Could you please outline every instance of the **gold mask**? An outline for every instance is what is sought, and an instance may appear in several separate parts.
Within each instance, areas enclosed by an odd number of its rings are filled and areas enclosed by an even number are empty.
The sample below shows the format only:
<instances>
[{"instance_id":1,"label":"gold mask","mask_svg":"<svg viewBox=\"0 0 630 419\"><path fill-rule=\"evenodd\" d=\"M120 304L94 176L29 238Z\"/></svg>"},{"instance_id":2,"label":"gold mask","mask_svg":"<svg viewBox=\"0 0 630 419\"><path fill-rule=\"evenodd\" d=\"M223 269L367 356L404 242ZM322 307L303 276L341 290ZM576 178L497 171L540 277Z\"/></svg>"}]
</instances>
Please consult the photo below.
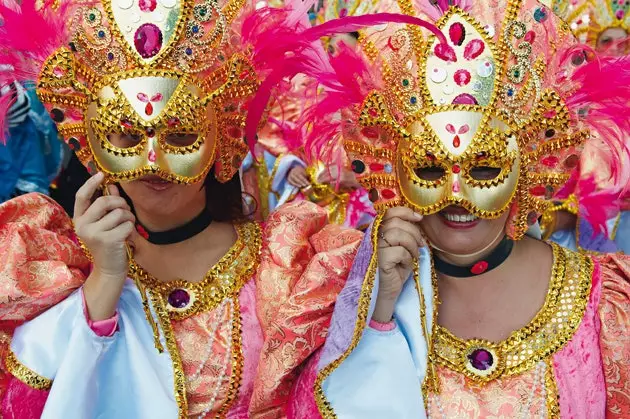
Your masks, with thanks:
<instances>
[{"instance_id":1,"label":"gold mask","mask_svg":"<svg viewBox=\"0 0 630 419\"><path fill-rule=\"evenodd\" d=\"M226 182L236 173L248 149L243 138L246 104L256 91L258 82L255 72L247 59L237 52L238 40L230 26L244 4L244 0L229 0L220 5L218 0L147 0L136 3L130 0L103 0L96 6L78 6L73 22L74 36L69 48L60 48L45 63L38 85L38 93L66 141L90 171L104 171L110 181L130 180L149 174L154 174L172 182L189 183L200 182L214 165L216 178Z\"/></svg>"},{"instance_id":2,"label":"gold mask","mask_svg":"<svg viewBox=\"0 0 630 419\"><path fill-rule=\"evenodd\" d=\"M561 96L548 81L545 63L550 45L536 41L551 37L555 45L565 45L572 42L570 30L552 15L549 9L534 1L501 0L492 7L482 2L475 2L470 13L452 5L436 24L446 36L451 50L445 48L433 37L424 40L421 30L413 27L380 29L362 39L362 52L375 63L379 63L385 87L369 94L359 110L357 121L360 133L345 138L345 146L355 171L377 209L406 205L423 214L434 214L449 205L460 205L481 218L496 218L511 210L507 228L512 238L520 238L543 210L551 203L550 199L577 165L579 158L579 145L588 135L575 127ZM424 17L409 0L398 0L401 12Z\"/></svg>"}]
</instances>

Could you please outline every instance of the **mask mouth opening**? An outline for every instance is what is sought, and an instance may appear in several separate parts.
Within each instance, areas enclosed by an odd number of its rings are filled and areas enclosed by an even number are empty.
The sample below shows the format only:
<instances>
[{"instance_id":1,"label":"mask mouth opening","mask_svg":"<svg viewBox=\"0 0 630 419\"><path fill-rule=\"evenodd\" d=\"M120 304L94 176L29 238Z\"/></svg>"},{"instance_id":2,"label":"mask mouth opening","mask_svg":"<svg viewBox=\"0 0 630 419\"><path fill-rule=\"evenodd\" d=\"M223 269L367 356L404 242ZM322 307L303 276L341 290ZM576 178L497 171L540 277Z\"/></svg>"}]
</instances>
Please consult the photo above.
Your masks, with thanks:
<instances>
[{"instance_id":1,"label":"mask mouth opening","mask_svg":"<svg viewBox=\"0 0 630 419\"><path fill-rule=\"evenodd\" d=\"M438 212L438 216L450 223L454 223L464 225L469 225L477 222L480 218L469 211L463 207L456 205L450 205Z\"/></svg>"}]
</instances>

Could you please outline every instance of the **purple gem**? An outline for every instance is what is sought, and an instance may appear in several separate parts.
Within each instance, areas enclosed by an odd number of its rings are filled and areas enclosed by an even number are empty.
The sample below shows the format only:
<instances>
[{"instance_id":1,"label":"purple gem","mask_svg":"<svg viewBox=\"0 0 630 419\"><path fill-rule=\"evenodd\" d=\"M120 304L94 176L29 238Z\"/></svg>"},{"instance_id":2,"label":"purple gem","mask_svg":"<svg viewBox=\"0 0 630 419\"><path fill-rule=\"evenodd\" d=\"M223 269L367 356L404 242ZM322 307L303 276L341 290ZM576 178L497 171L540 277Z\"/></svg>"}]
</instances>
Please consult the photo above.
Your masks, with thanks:
<instances>
[{"instance_id":1,"label":"purple gem","mask_svg":"<svg viewBox=\"0 0 630 419\"><path fill-rule=\"evenodd\" d=\"M168 303L173 307L178 309L182 309L188 305L190 301L190 295L187 290L181 289L174 289L168 296Z\"/></svg>"},{"instance_id":2,"label":"purple gem","mask_svg":"<svg viewBox=\"0 0 630 419\"><path fill-rule=\"evenodd\" d=\"M144 58L150 58L158 54L161 49L163 41L163 36L161 31L155 24L147 23L140 26L137 30L134 37L134 45L139 54Z\"/></svg>"},{"instance_id":3,"label":"purple gem","mask_svg":"<svg viewBox=\"0 0 630 419\"><path fill-rule=\"evenodd\" d=\"M473 367L474 368L481 371L485 371L492 367L494 360L492 354L488 350L482 349L475 349L472 353L468 355L468 359Z\"/></svg>"}]
</instances>

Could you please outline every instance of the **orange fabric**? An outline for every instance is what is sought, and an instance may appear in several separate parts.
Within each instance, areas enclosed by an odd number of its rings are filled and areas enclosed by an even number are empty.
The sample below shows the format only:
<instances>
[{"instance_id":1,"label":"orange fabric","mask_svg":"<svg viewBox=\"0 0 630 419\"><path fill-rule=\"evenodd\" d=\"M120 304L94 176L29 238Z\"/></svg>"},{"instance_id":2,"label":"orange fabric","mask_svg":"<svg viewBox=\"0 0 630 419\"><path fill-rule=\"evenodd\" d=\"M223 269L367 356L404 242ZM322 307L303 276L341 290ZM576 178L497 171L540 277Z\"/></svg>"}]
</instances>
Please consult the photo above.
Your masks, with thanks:
<instances>
[{"instance_id":1,"label":"orange fabric","mask_svg":"<svg viewBox=\"0 0 630 419\"><path fill-rule=\"evenodd\" d=\"M15 325L33 318L64 299L84 282L90 263L78 244L75 242L72 221L62 208L48 197L38 194L28 194L0 205L0 323L4 331L7 324Z\"/></svg>"},{"instance_id":2,"label":"orange fabric","mask_svg":"<svg viewBox=\"0 0 630 419\"><path fill-rule=\"evenodd\" d=\"M607 418L630 418L630 412L630 307L630 256L609 255L602 258L602 297L599 309L599 313L601 321L601 333L600 340L607 391Z\"/></svg>"},{"instance_id":3,"label":"orange fabric","mask_svg":"<svg viewBox=\"0 0 630 419\"><path fill-rule=\"evenodd\" d=\"M327 225L327 212L311 202L302 201L287 205L270 216L266 228L260 265L257 280L258 315L264 335L264 342L250 408L251 418L280 418L286 416L286 403L299 366L324 343L336 298L344 285L363 234L334 225Z\"/></svg>"},{"instance_id":4,"label":"orange fabric","mask_svg":"<svg viewBox=\"0 0 630 419\"><path fill-rule=\"evenodd\" d=\"M60 302L76 289L80 287L86 278L90 263L78 244L76 244L72 221L62 208L50 198L40 194L28 194L6 202L0 205L0 336L0 366L4 365L3 356L13 331L20 324L33 318ZM0 382L6 379L0 371ZM0 384L0 399L4 385Z\"/></svg>"},{"instance_id":5,"label":"orange fabric","mask_svg":"<svg viewBox=\"0 0 630 419\"><path fill-rule=\"evenodd\" d=\"M439 395L431 394L429 401L429 409L430 417L439 418L443 417L465 419L487 418L500 419L527 417L540 417L540 412L546 412L545 399L541 390L540 377L536 377L535 371L531 370L516 376L506 377L492 381L485 385L475 385L466 379L465 376L444 367L438 367L438 373L441 391Z\"/></svg>"}]
</instances>

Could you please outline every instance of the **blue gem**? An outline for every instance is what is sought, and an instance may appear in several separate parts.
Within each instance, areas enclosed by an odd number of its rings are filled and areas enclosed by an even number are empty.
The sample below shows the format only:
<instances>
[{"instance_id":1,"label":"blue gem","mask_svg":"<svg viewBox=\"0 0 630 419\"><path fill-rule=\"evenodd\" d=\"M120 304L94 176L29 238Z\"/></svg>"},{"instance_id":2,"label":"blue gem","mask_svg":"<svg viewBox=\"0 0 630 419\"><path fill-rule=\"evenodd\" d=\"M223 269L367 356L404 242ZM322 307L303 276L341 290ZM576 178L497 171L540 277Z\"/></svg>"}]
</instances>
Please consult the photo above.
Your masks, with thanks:
<instances>
[{"instance_id":1,"label":"blue gem","mask_svg":"<svg viewBox=\"0 0 630 419\"><path fill-rule=\"evenodd\" d=\"M388 163L384 165L384 172L388 174L392 173L393 169L391 164Z\"/></svg>"},{"instance_id":2,"label":"blue gem","mask_svg":"<svg viewBox=\"0 0 630 419\"><path fill-rule=\"evenodd\" d=\"M548 16L548 15L547 11L545 7L539 7L535 10L534 15L534 19L539 23L541 23L547 20Z\"/></svg>"},{"instance_id":3,"label":"blue gem","mask_svg":"<svg viewBox=\"0 0 630 419\"><path fill-rule=\"evenodd\" d=\"M199 32L199 27L195 25L195 26L192 27L192 31L195 35L196 34Z\"/></svg>"},{"instance_id":4,"label":"blue gem","mask_svg":"<svg viewBox=\"0 0 630 419\"><path fill-rule=\"evenodd\" d=\"M186 48L185 53L190 56L190 54L191 56L193 52L191 48Z\"/></svg>"},{"instance_id":5,"label":"blue gem","mask_svg":"<svg viewBox=\"0 0 630 419\"><path fill-rule=\"evenodd\" d=\"M114 54L110 52L110 53L107 54L108 61L109 59L110 61L114 59Z\"/></svg>"},{"instance_id":6,"label":"blue gem","mask_svg":"<svg viewBox=\"0 0 630 419\"><path fill-rule=\"evenodd\" d=\"M511 97L514 95L514 90L510 88L510 89L507 90L507 94L510 98Z\"/></svg>"},{"instance_id":7,"label":"blue gem","mask_svg":"<svg viewBox=\"0 0 630 419\"><path fill-rule=\"evenodd\" d=\"M417 104L417 97L413 96L410 99L410 103L413 105Z\"/></svg>"},{"instance_id":8,"label":"blue gem","mask_svg":"<svg viewBox=\"0 0 630 419\"><path fill-rule=\"evenodd\" d=\"M98 32L98 37L100 38L104 38L105 36L105 32L102 30Z\"/></svg>"}]
</instances>

